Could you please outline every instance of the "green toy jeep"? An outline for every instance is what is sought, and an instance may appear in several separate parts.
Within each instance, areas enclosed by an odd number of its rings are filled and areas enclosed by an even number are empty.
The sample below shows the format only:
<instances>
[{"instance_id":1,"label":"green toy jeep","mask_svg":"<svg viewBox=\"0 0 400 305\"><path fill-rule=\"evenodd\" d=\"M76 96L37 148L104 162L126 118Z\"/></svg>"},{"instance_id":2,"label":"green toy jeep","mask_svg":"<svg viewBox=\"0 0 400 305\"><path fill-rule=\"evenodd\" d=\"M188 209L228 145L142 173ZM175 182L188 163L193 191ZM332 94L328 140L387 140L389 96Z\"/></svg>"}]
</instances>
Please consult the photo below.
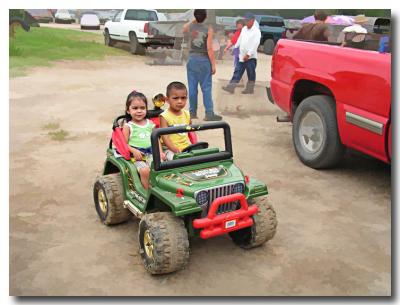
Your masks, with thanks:
<instances>
[{"instance_id":1,"label":"green toy jeep","mask_svg":"<svg viewBox=\"0 0 400 305\"><path fill-rule=\"evenodd\" d=\"M274 237L277 225L276 213L265 197L268 193L266 185L260 181L243 175L242 171L234 164L233 159L230 126L224 122L214 122L205 124L153 129L151 137L153 156L150 178L150 188L146 191L141 184L137 170L133 163L118 155L116 146L110 143L102 176L98 177L94 185L94 201L96 210L102 222L106 225L118 224L128 220L132 214L140 220L138 236L139 240L139 250L146 269L152 274L160 274L169 273L184 268L189 258L189 237L199 236L204 239L228 233L235 244L247 249L261 245ZM208 143L202 142L191 145L181 153L174 156L174 160L161 162L158 146L159 137L163 135L206 130L223 128L225 149L221 151L217 148L208 148Z\"/></svg>"}]
</instances>

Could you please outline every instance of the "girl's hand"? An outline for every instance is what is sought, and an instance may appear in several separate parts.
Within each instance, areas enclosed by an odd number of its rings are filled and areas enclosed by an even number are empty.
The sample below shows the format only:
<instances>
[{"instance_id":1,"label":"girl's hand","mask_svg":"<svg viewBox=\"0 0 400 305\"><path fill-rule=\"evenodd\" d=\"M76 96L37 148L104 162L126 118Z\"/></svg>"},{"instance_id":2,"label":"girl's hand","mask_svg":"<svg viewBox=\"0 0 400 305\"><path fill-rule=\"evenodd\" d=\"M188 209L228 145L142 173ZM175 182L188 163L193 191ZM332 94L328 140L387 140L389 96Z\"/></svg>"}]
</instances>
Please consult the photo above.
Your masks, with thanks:
<instances>
[{"instance_id":1,"label":"girl's hand","mask_svg":"<svg viewBox=\"0 0 400 305\"><path fill-rule=\"evenodd\" d=\"M136 149L132 149L132 152L134 157L136 161L140 161L142 160L142 156L143 156L141 152L140 151Z\"/></svg>"},{"instance_id":2,"label":"girl's hand","mask_svg":"<svg viewBox=\"0 0 400 305\"><path fill-rule=\"evenodd\" d=\"M160 156L162 161L166 161L167 157L166 159L166 154L164 152L160 152Z\"/></svg>"}]
</instances>

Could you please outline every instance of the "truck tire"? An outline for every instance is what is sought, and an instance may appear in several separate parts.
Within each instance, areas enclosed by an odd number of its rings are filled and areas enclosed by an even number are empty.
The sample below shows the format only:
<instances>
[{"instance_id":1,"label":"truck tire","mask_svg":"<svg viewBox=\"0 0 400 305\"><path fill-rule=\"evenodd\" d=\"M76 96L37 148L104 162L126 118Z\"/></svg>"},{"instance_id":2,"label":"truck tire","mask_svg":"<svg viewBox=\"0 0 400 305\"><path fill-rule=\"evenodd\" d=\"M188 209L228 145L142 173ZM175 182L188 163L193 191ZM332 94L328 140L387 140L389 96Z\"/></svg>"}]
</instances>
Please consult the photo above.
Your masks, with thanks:
<instances>
[{"instance_id":1,"label":"truck tire","mask_svg":"<svg viewBox=\"0 0 400 305\"><path fill-rule=\"evenodd\" d=\"M264 53L268 55L272 55L274 51L275 45L275 43L273 39L266 39L263 44Z\"/></svg>"},{"instance_id":2,"label":"truck tire","mask_svg":"<svg viewBox=\"0 0 400 305\"><path fill-rule=\"evenodd\" d=\"M119 173L115 174L105 175L97 178L95 183L93 192L94 198L95 207L98 214L102 222L106 225L111 225L120 223L124 222L130 218L131 214L128 209L123 207L123 202L124 198L123 193L122 181L121 177Z\"/></svg>"},{"instance_id":3,"label":"truck tire","mask_svg":"<svg viewBox=\"0 0 400 305\"><path fill-rule=\"evenodd\" d=\"M272 239L276 233L277 223L276 213L271 205L268 201L267 197L263 197L254 199L254 204L258 205L258 212L252 216L254 222L252 226L239 230L231 232L229 234L235 244L236 244L242 248L247 249L253 248L259 246Z\"/></svg>"},{"instance_id":4,"label":"truck tire","mask_svg":"<svg viewBox=\"0 0 400 305\"><path fill-rule=\"evenodd\" d=\"M106 46L110 46L111 47L115 45L116 41L110 37L110 35L108 29L105 29L104 36L104 41Z\"/></svg>"},{"instance_id":5,"label":"truck tire","mask_svg":"<svg viewBox=\"0 0 400 305\"><path fill-rule=\"evenodd\" d=\"M333 167L339 163L343 157L345 149L340 140L337 123L336 112L336 106L332 97L323 95L315 95L306 98L300 104L296 110L293 120L292 135L293 142L296 153L301 161L306 165L313 168L318 169Z\"/></svg>"},{"instance_id":6,"label":"truck tire","mask_svg":"<svg viewBox=\"0 0 400 305\"><path fill-rule=\"evenodd\" d=\"M189 242L187 232L183 221L169 212L155 212L157 213L146 214L141 220L139 224L139 230L138 234L139 240L139 251L144 263L145 268L152 274L164 274L176 271L184 268L187 264L189 257Z\"/></svg>"},{"instance_id":7,"label":"truck tire","mask_svg":"<svg viewBox=\"0 0 400 305\"><path fill-rule=\"evenodd\" d=\"M133 32L132 31L129 35L129 39L130 49L132 54L142 55L145 53L145 49L144 48L138 41L136 34Z\"/></svg>"}]
</instances>

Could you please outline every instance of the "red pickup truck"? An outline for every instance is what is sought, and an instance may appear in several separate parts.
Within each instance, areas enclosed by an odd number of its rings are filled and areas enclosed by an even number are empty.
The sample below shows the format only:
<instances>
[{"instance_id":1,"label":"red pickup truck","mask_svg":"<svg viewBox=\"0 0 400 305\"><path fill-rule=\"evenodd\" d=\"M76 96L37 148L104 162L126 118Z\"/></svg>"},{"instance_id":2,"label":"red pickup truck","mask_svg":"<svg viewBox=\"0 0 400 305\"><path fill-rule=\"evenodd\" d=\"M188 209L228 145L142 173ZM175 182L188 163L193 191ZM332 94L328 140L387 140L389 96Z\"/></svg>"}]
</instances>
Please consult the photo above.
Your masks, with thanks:
<instances>
[{"instance_id":1,"label":"red pickup truck","mask_svg":"<svg viewBox=\"0 0 400 305\"><path fill-rule=\"evenodd\" d=\"M388 163L391 162L391 54L313 42L282 39L278 42L272 58L271 67L271 81L267 91L269 100L288 113L289 119L293 122L292 137L296 153L303 163L313 168L325 168L335 166L342 158L346 147L352 148Z\"/></svg>"}]
</instances>

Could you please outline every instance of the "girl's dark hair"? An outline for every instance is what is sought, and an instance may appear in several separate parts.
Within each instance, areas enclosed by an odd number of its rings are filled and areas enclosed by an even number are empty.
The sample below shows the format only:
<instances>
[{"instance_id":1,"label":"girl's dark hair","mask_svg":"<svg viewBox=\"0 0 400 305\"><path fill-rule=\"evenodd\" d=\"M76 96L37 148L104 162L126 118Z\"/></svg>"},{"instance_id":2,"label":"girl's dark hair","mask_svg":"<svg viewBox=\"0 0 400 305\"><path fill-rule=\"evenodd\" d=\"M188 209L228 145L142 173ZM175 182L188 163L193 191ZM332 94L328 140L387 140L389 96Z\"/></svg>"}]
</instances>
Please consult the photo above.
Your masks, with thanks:
<instances>
[{"instance_id":1,"label":"girl's dark hair","mask_svg":"<svg viewBox=\"0 0 400 305\"><path fill-rule=\"evenodd\" d=\"M203 22L206 18L207 17L207 13L206 9L195 9L194 12L194 16L197 22L199 23L203 23Z\"/></svg>"},{"instance_id":2,"label":"girl's dark hair","mask_svg":"<svg viewBox=\"0 0 400 305\"><path fill-rule=\"evenodd\" d=\"M146 96L142 93L134 90L127 96L126 102L126 106L125 111L126 121L128 122L133 119L132 118L130 114L127 111L131 103L134 98L138 98L142 100L145 104L146 108L147 111L148 107L148 104Z\"/></svg>"}]
</instances>

